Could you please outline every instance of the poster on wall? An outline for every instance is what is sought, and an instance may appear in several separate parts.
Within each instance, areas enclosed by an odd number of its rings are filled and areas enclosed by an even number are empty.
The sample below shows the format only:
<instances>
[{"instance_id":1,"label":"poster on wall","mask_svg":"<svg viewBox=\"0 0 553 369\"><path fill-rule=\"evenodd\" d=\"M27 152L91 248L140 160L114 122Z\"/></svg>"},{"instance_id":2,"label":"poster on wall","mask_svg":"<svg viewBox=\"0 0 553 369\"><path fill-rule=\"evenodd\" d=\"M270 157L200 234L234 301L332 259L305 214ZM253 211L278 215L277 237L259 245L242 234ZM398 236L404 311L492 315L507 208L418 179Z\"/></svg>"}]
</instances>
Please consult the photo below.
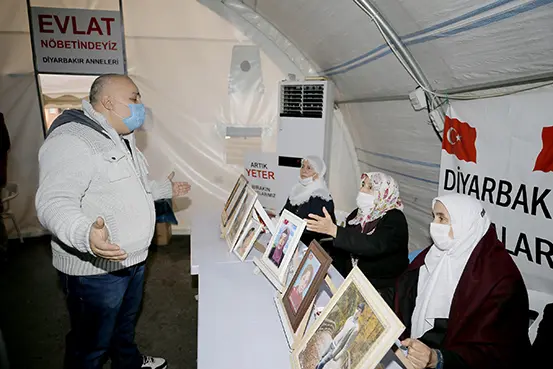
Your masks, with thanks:
<instances>
[{"instance_id":1,"label":"poster on wall","mask_svg":"<svg viewBox=\"0 0 553 369\"><path fill-rule=\"evenodd\" d=\"M553 146L553 88L544 88L520 94L481 100L454 102L445 121L443 139L439 188L440 194L455 192L467 194L481 201L488 212L498 234L522 273L528 289L553 294Z\"/></svg>"},{"instance_id":2,"label":"poster on wall","mask_svg":"<svg viewBox=\"0 0 553 369\"><path fill-rule=\"evenodd\" d=\"M123 30L120 11L115 11L38 7L31 7L31 26L36 72L41 73L95 75L110 73L125 74L126 70L125 61L125 52L123 38Z\"/></svg>"}]
</instances>

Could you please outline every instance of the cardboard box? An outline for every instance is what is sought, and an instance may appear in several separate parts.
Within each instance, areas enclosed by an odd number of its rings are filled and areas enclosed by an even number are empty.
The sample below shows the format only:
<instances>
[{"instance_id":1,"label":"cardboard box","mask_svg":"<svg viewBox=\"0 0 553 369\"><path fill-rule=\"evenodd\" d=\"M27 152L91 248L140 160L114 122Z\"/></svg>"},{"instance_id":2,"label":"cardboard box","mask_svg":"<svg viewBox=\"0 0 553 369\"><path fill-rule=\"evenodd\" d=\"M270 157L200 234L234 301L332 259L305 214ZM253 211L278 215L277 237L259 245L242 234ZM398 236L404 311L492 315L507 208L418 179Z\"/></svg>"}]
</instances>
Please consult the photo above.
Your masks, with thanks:
<instances>
[{"instance_id":1,"label":"cardboard box","mask_svg":"<svg viewBox=\"0 0 553 369\"><path fill-rule=\"evenodd\" d=\"M164 246L169 244L171 240L172 236L172 227L170 223L156 223L154 237L154 244L158 246Z\"/></svg>"}]
</instances>

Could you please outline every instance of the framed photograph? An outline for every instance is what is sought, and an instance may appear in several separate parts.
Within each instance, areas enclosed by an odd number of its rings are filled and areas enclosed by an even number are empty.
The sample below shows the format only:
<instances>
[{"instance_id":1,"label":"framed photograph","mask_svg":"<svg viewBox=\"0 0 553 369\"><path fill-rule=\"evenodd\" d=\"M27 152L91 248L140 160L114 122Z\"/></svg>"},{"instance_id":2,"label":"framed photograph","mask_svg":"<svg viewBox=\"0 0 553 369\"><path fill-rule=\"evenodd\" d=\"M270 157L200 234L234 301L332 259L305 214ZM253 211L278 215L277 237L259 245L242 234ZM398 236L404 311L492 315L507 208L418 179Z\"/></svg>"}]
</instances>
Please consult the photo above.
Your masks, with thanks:
<instances>
[{"instance_id":1,"label":"framed photograph","mask_svg":"<svg viewBox=\"0 0 553 369\"><path fill-rule=\"evenodd\" d=\"M317 241L312 241L308 248L291 281L287 288L282 300L289 321L294 332L296 331L318 292L320 286L324 279L332 261L331 257L324 251Z\"/></svg>"},{"instance_id":2,"label":"framed photograph","mask_svg":"<svg viewBox=\"0 0 553 369\"><path fill-rule=\"evenodd\" d=\"M233 249L234 254L238 256L241 261L244 261L249 253L253 247L261 231L262 226L254 217L250 217L248 224L244 228L236 244Z\"/></svg>"},{"instance_id":3,"label":"framed photograph","mask_svg":"<svg viewBox=\"0 0 553 369\"><path fill-rule=\"evenodd\" d=\"M288 268L299 242L306 225L305 221L288 211L284 210L268 245L262 258L262 262L264 262L268 268L277 278L281 285L285 285Z\"/></svg>"},{"instance_id":4,"label":"framed photograph","mask_svg":"<svg viewBox=\"0 0 553 369\"><path fill-rule=\"evenodd\" d=\"M229 220L236 208L239 201L244 194L245 188L248 182L244 175L240 175L231 192L226 202L225 202L223 210L221 216L221 221L223 228L226 227Z\"/></svg>"},{"instance_id":5,"label":"framed photograph","mask_svg":"<svg viewBox=\"0 0 553 369\"><path fill-rule=\"evenodd\" d=\"M319 317L311 325L292 353L291 360L293 368L298 369L350 368L355 369L374 369L381 361L405 328L401 322L366 278L358 267L355 267L329 302Z\"/></svg>"},{"instance_id":6,"label":"framed photograph","mask_svg":"<svg viewBox=\"0 0 553 369\"><path fill-rule=\"evenodd\" d=\"M225 236L230 252L233 249L243 228L250 217L254 204L257 199L257 192L249 186L245 186L245 192L241 199L237 208L232 217L232 221L229 224L228 231Z\"/></svg>"}]
</instances>

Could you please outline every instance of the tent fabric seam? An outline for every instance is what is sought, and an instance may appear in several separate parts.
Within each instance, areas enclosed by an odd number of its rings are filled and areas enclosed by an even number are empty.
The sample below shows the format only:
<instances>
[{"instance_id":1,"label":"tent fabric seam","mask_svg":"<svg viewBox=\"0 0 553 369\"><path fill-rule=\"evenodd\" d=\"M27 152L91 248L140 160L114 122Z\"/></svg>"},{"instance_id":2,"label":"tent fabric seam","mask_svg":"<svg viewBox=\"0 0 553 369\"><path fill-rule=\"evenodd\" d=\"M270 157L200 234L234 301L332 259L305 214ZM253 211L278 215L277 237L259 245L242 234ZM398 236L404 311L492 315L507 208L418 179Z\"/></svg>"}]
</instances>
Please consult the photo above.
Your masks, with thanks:
<instances>
[{"instance_id":1,"label":"tent fabric seam","mask_svg":"<svg viewBox=\"0 0 553 369\"><path fill-rule=\"evenodd\" d=\"M413 32L403 36L402 38L410 38L422 35L454 24L470 18L484 13L490 10L493 10L499 7L504 5L519 0L499 0L494 3L489 4L462 15L445 21L423 29L418 31ZM361 60L371 55L374 51L372 50L368 52L350 60L338 65L329 68L323 71L323 73L327 73L332 71L346 66ZM379 47L384 47L387 45L382 45Z\"/></svg>"},{"instance_id":2,"label":"tent fabric seam","mask_svg":"<svg viewBox=\"0 0 553 369\"><path fill-rule=\"evenodd\" d=\"M483 27L503 20L508 19L526 12L534 10L542 6L552 4L553 0L535 0L529 3L523 4L515 8L496 14L490 16L486 18L476 20L472 23L434 35L425 36L414 40L404 41L406 46L415 45L442 38L446 38L467 31ZM328 77L345 73L370 63L392 53L387 44L383 44L370 51L360 58L358 57L341 64L348 67L342 69L339 66L330 68L322 72ZM375 56L367 58L370 54ZM382 54L374 55L382 51Z\"/></svg>"},{"instance_id":3,"label":"tent fabric seam","mask_svg":"<svg viewBox=\"0 0 553 369\"><path fill-rule=\"evenodd\" d=\"M365 161L358 159L359 162L376 169L395 174L412 179L432 184L439 185L438 181L435 181L419 177L414 176L396 171L381 167L375 165Z\"/></svg>"},{"instance_id":4,"label":"tent fabric seam","mask_svg":"<svg viewBox=\"0 0 553 369\"><path fill-rule=\"evenodd\" d=\"M361 148L356 147L356 150L361 151L361 152L373 155L402 162L422 166L434 168L440 168L440 164L428 162L414 160L408 159L403 158L387 154L369 151Z\"/></svg>"}]
</instances>

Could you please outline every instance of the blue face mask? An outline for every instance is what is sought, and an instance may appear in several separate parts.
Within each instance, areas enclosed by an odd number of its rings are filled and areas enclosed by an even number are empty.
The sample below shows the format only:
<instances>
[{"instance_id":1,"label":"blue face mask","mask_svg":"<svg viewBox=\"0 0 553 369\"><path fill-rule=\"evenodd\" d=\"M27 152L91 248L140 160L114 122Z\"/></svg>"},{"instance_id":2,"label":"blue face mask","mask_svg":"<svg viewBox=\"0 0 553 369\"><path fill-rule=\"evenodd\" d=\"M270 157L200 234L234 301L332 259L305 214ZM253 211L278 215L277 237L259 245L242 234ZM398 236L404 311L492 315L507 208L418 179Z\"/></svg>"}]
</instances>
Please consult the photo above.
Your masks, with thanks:
<instances>
[{"instance_id":1,"label":"blue face mask","mask_svg":"<svg viewBox=\"0 0 553 369\"><path fill-rule=\"evenodd\" d=\"M142 104L128 104L131 114L129 117L124 118L122 117L114 111L112 112L121 118L123 122L126 126L131 132L141 127L145 120L145 106Z\"/></svg>"}]
</instances>

